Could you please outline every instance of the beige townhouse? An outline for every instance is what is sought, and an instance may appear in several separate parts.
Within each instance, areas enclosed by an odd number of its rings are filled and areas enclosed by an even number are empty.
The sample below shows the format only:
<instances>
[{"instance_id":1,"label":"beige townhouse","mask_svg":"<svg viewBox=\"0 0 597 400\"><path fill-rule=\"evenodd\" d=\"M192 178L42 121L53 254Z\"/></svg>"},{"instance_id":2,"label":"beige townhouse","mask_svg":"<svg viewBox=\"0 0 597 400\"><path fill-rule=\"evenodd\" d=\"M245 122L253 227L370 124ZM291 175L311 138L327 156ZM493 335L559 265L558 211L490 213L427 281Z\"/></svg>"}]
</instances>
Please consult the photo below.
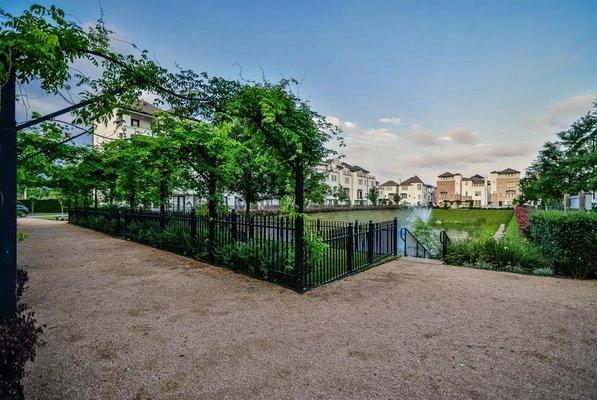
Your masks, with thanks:
<instances>
[{"instance_id":1,"label":"beige townhouse","mask_svg":"<svg viewBox=\"0 0 597 400\"><path fill-rule=\"evenodd\" d=\"M500 171L492 171L489 175L489 179L491 184L490 201L492 207L511 207L515 199L521 196L520 184L520 172L511 168L508 168Z\"/></svg>"},{"instance_id":2,"label":"beige townhouse","mask_svg":"<svg viewBox=\"0 0 597 400\"><path fill-rule=\"evenodd\" d=\"M93 133L92 145L97 146L112 140L130 138L132 134L140 134L147 135L151 134L150 126L152 121L155 117L155 114L163 110L143 100L137 100L131 107L121 110L114 110L114 114L111 118L104 122L97 121L93 123Z\"/></svg>"},{"instance_id":3,"label":"beige townhouse","mask_svg":"<svg viewBox=\"0 0 597 400\"><path fill-rule=\"evenodd\" d=\"M464 177L459 173L453 173L448 172L438 175L436 195L434 201L434 205L441 206L447 203L452 206L457 206L459 203L461 207L465 207L471 205L471 201L474 207L487 207L489 204L489 190L490 184L489 180L479 174L472 175L471 177Z\"/></svg>"},{"instance_id":4,"label":"beige townhouse","mask_svg":"<svg viewBox=\"0 0 597 400\"><path fill-rule=\"evenodd\" d=\"M429 206L433 204L433 199L435 190L434 186L426 184L416 175L402 182L399 186L400 204L408 206Z\"/></svg>"},{"instance_id":5,"label":"beige townhouse","mask_svg":"<svg viewBox=\"0 0 597 400\"><path fill-rule=\"evenodd\" d=\"M316 169L324 175L325 179L325 183L330 189L325 199L325 205L372 205L366 196L370 189L377 187L377 182L374 175L367 170L357 165L353 165L343 162L338 159L328 159L320 162ZM344 201L339 201L341 198L337 192L344 191L348 200Z\"/></svg>"},{"instance_id":6,"label":"beige townhouse","mask_svg":"<svg viewBox=\"0 0 597 400\"><path fill-rule=\"evenodd\" d=\"M399 195L399 183L392 180L389 180L380 185L379 186L379 197L380 203L385 204L397 204L396 200L396 196Z\"/></svg>"}]
</instances>

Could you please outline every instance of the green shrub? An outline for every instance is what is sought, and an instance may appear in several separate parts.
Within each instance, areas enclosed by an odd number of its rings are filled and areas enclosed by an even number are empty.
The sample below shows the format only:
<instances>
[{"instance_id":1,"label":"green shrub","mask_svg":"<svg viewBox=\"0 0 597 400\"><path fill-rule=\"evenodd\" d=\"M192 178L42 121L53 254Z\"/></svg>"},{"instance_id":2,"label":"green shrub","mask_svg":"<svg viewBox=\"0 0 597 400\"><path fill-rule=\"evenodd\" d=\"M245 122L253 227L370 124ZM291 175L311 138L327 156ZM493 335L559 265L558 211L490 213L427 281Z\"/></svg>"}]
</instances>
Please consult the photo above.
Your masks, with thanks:
<instances>
[{"instance_id":1,"label":"green shrub","mask_svg":"<svg viewBox=\"0 0 597 400\"><path fill-rule=\"evenodd\" d=\"M36 200L26 199L18 200L18 204L22 204L28 208L30 213L62 213L62 208L59 200L55 199L40 199Z\"/></svg>"},{"instance_id":2,"label":"green shrub","mask_svg":"<svg viewBox=\"0 0 597 400\"><path fill-rule=\"evenodd\" d=\"M426 223L419 218L418 217L413 226L412 233L417 239L431 254L435 256L441 253L441 244L439 240L439 230L433 228L430 224Z\"/></svg>"},{"instance_id":3,"label":"green shrub","mask_svg":"<svg viewBox=\"0 0 597 400\"><path fill-rule=\"evenodd\" d=\"M533 276L534 275L543 276L549 276L553 275L553 271L552 269L548 267L543 267L545 268L537 268L532 271Z\"/></svg>"},{"instance_id":4,"label":"green shrub","mask_svg":"<svg viewBox=\"0 0 597 400\"><path fill-rule=\"evenodd\" d=\"M530 214L530 237L552 261L553 270L560 274L581 278L589 278L597 276L597 213L583 212L544 211Z\"/></svg>"},{"instance_id":5,"label":"green shrub","mask_svg":"<svg viewBox=\"0 0 597 400\"><path fill-rule=\"evenodd\" d=\"M288 244L276 241L260 240L255 239L247 242L235 242L224 245L218 245L215 250L216 254L216 262L221 265L237 270L261 277L268 278L268 274L271 269L279 270L280 266L284 265L285 263Z\"/></svg>"},{"instance_id":6,"label":"green shrub","mask_svg":"<svg viewBox=\"0 0 597 400\"><path fill-rule=\"evenodd\" d=\"M531 273L534 269L548 267L548 261L536 246L522 238L518 239L514 238L506 237L499 241L486 237L468 239L453 241L448 247L447 255L445 260L447 264L467 266L474 266L480 268L522 273Z\"/></svg>"}]
</instances>

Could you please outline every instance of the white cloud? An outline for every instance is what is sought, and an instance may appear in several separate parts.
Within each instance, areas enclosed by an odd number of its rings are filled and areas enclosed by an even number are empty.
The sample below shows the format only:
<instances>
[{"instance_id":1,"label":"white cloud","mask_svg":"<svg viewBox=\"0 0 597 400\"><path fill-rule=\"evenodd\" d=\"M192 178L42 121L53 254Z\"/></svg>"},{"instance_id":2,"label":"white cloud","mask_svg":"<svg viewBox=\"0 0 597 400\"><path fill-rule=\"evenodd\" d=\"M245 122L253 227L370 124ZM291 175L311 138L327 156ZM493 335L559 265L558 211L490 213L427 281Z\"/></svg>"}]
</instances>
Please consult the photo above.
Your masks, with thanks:
<instances>
[{"instance_id":1,"label":"white cloud","mask_svg":"<svg viewBox=\"0 0 597 400\"><path fill-rule=\"evenodd\" d=\"M547 117L547 120L552 127L559 129L567 129L573 121L590 111L593 102L597 100L597 95L593 94L594 95L585 94L587 95L577 95L561 102L555 103L551 108Z\"/></svg>"},{"instance_id":2,"label":"white cloud","mask_svg":"<svg viewBox=\"0 0 597 400\"><path fill-rule=\"evenodd\" d=\"M357 127L358 127L358 123L349 121L345 121L347 122L344 122L344 126L349 129L353 129Z\"/></svg>"},{"instance_id":3,"label":"white cloud","mask_svg":"<svg viewBox=\"0 0 597 400\"><path fill-rule=\"evenodd\" d=\"M398 126L401 124L401 119L398 117L383 117L385 118L380 118L379 121L381 123L385 123L392 124Z\"/></svg>"},{"instance_id":4,"label":"white cloud","mask_svg":"<svg viewBox=\"0 0 597 400\"><path fill-rule=\"evenodd\" d=\"M338 127L341 127L341 122L339 118L334 116L326 116L325 118L326 122L327 122L334 125Z\"/></svg>"},{"instance_id":5,"label":"white cloud","mask_svg":"<svg viewBox=\"0 0 597 400\"><path fill-rule=\"evenodd\" d=\"M447 141L460 144L473 144L477 143L478 139L477 133L463 127L456 127L447 132L445 136L440 136L442 137L437 138L442 141Z\"/></svg>"},{"instance_id":6,"label":"white cloud","mask_svg":"<svg viewBox=\"0 0 597 400\"><path fill-rule=\"evenodd\" d=\"M597 99L597 94L579 94L571 97L562 101L554 103L545 114L540 117L530 121L531 129L542 136L553 136L558 132L566 129L570 127L571 123L578 119L592 109L592 105Z\"/></svg>"}]
</instances>

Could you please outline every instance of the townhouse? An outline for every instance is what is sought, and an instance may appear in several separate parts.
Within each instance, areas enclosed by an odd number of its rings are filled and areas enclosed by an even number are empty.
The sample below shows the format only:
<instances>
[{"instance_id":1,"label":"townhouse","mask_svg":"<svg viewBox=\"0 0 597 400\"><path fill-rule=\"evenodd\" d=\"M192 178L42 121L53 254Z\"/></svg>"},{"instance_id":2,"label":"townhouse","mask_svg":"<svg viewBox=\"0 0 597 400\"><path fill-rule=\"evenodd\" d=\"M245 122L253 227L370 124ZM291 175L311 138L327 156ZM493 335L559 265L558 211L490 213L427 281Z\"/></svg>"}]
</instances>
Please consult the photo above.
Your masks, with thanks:
<instances>
[{"instance_id":1,"label":"townhouse","mask_svg":"<svg viewBox=\"0 0 597 400\"><path fill-rule=\"evenodd\" d=\"M438 175L436 195L434 201L435 205L440 206L447 204L451 206L458 206L459 203L461 207L469 206L471 202L474 207L492 207L499 208L512 206L514 199L520 196L520 172L510 168L500 171L492 171L488 178L478 174L466 177L459 173L452 173L448 172Z\"/></svg>"},{"instance_id":2,"label":"townhouse","mask_svg":"<svg viewBox=\"0 0 597 400\"><path fill-rule=\"evenodd\" d=\"M447 203L450 205L457 205L459 202L461 206L469 206L471 201L473 206L478 207L487 207L489 204L489 188L490 184L488 180L480 174L476 174L470 177L464 177L459 173L453 173L447 172L438 176L436 195L434 201L435 205L441 206Z\"/></svg>"},{"instance_id":3,"label":"townhouse","mask_svg":"<svg viewBox=\"0 0 597 400\"><path fill-rule=\"evenodd\" d=\"M129 108L121 110L114 110L113 116L105 122L97 121L93 123L93 127L92 146L98 146L112 140L130 138L132 134L151 135L150 127L151 121L155 118L155 114L163 110L143 100L138 100Z\"/></svg>"},{"instance_id":4,"label":"townhouse","mask_svg":"<svg viewBox=\"0 0 597 400\"><path fill-rule=\"evenodd\" d=\"M392 180L389 180L380 185L379 186L379 200L381 204L397 204L396 198L399 193L399 183Z\"/></svg>"},{"instance_id":5,"label":"townhouse","mask_svg":"<svg viewBox=\"0 0 597 400\"><path fill-rule=\"evenodd\" d=\"M493 207L509 207L513 205L513 200L521 196L520 183L520 172L511 168L508 168L501 171L493 171L489 174L489 178L491 186L490 199Z\"/></svg>"},{"instance_id":6,"label":"townhouse","mask_svg":"<svg viewBox=\"0 0 597 400\"><path fill-rule=\"evenodd\" d=\"M325 183L330 189L325 198L325 205L371 205L371 202L366 198L367 194L371 188L376 188L378 183L374 175L367 170L357 165L353 165L343 162L338 159L328 159L320 162L316 168L318 172L322 173L325 179Z\"/></svg>"},{"instance_id":7,"label":"townhouse","mask_svg":"<svg viewBox=\"0 0 597 400\"><path fill-rule=\"evenodd\" d=\"M399 186L400 204L408 206L432 206L435 191L435 187L424 183L417 175L415 175L402 182Z\"/></svg>"}]
</instances>

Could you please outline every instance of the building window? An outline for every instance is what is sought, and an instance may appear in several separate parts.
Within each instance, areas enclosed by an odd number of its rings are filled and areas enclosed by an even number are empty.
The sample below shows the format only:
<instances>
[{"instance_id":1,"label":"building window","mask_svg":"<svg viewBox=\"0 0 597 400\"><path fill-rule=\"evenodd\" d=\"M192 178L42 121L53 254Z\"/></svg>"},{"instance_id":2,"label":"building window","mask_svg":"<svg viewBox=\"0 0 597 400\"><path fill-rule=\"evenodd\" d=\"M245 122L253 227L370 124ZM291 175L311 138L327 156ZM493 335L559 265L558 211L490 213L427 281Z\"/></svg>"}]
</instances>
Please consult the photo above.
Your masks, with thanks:
<instances>
[{"instance_id":1,"label":"building window","mask_svg":"<svg viewBox=\"0 0 597 400\"><path fill-rule=\"evenodd\" d=\"M417 190L421 190L421 184L417 184Z\"/></svg>"},{"instance_id":2,"label":"building window","mask_svg":"<svg viewBox=\"0 0 597 400\"><path fill-rule=\"evenodd\" d=\"M361 179L359 179L359 185L362 185L363 184L363 180Z\"/></svg>"},{"instance_id":3,"label":"building window","mask_svg":"<svg viewBox=\"0 0 597 400\"><path fill-rule=\"evenodd\" d=\"M349 177L345 177L345 181L344 179L346 185L347 184L349 183Z\"/></svg>"},{"instance_id":4,"label":"building window","mask_svg":"<svg viewBox=\"0 0 597 400\"><path fill-rule=\"evenodd\" d=\"M131 118L131 126L134 127L139 127L140 125L140 121L137 119L135 119Z\"/></svg>"},{"instance_id":5,"label":"building window","mask_svg":"<svg viewBox=\"0 0 597 400\"><path fill-rule=\"evenodd\" d=\"M332 175L332 181L336 182L335 181L337 180L337 176L336 175Z\"/></svg>"},{"instance_id":6,"label":"building window","mask_svg":"<svg viewBox=\"0 0 597 400\"><path fill-rule=\"evenodd\" d=\"M481 192L479 191L475 191L475 196L481 196Z\"/></svg>"},{"instance_id":7,"label":"building window","mask_svg":"<svg viewBox=\"0 0 597 400\"><path fill-rule=\"evenodd\" d=\"M357 199L363 199L363 193L361 189L358 189L357 192Z\"/></svg>"}]
</instances>

